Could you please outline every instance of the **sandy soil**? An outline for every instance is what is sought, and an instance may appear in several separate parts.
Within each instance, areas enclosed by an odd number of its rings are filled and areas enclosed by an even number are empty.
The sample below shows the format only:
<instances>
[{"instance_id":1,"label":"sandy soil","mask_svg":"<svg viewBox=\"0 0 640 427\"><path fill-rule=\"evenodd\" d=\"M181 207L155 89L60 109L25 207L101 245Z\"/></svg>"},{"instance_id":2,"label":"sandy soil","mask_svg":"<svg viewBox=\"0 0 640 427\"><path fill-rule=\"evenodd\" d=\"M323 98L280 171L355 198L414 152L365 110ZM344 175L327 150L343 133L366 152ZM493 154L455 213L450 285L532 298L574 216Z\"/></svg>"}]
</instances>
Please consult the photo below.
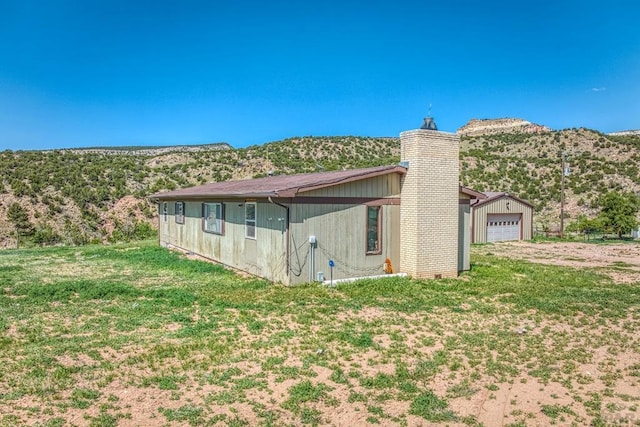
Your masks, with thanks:
<instances>
[{"instance_id":1,"label":"sandy soil","mask_svg":"<svg viewBox=\"0 0 640 427\"><path fill-rule=\"evenodd\" d=\"M537 263L552 265L567 266L575 268L595 268L608 275L617 283L635 283L640 282L640 243L610 243L598 244L571 242L553 243L549 242L535 243L519 241L521 242L502 242L483 247L482 250L500 256L525 260Z\"/></svg>"},{"instance_id":2,"label":"sandy soil","mask_svg":"<svg viewBox=\"0 0 640 427\"><path fill-rule=\"evenodd\" d=\"M438 373L421 385L446 399L449 408L459 419L437 425L526 426L568 426L589 424L594 418L589 409L600 404L599 414L608 425L639 425L640 381L636 373L640 364L640 341L637 336L640 311L632 310L624 320L594 324L581 313L573 319L540 316L535 313L512 313L511 308L496 302L494 314L475 313L469 300L456 309L442 308L409 314L392 312L376 307L341 311L334 320L337 327L348 323L382 325L373 337L374 347L346 353L336 341L310 345L304 334L314 335L324 324L303 325L292 316L256 318L273 327L253 335L242 323L227 331L235 336L235 351L223 364L202 367L206 354L189 354L185 359L162 359L162 365L145 364L150 348L133 345L116 350L106 347L97 355L58 356L57 362L64 367L88 370L102 364L112 377L107 380L89 375L74 386L101 391L100 397L90 408L60 407L31 396L0 401L0 413L9 409L28 425L36 425L42 418L61 417L67 425L94 426L104 407L117 406L107 412L128 414L117 419L117 426L174 426L205 425L204 419L221 416L213 425L237 424L236 418L249 425L264 425L266 420L258 415L262 408L276 415L275 425L301 425L301 417L283 408L293 386L307 379L314 385L327 385L332 403L308 402L305 407L319 412L322 425L345 426L377 425L388 426L427 426L435 424L408 412L411 401L384 397L384 390L363 387L359 378L348 376L337 383L331 378L336 366L346 373L357 372L363 377L394 376L397 356L413 373L418 363L429 360L446 347L448 339L457 340L483 330L490 342L493 334L509 337L498 342L514 346L513 350L491 349L491 343L478 344L479 351L487 351L487 357L517 371L502 379L503 373L474 368L470 363L474 357L463 350L447 349L448 357L461 361L454 370L450 362L438 368ZM640 283L640 244L610 244L510 242L475 247L474 251L539 263L591 269L607 274L618 284ZM231 383L209 383L206 376L233 368L241 373L233 376L260 379L266 386L248 389L245 397L230 405L213 398L229 390ZM537 360L552 352L575 351L575 359L561 360L558 366L550 366L552 378L546 382L530 373ZM312 371L314 374L281 380L277 371L263 369L263 362L273 356L282 357L281 366ZM142 385L142 379L169 373L186 377L177 391ZM160 409L178 411L190 408L207 408L202 419L168 419ZM296 335L279 345L263 348L259 343L282 331L283 324ZM539 347L531 347L529 360L505 360L513 355L524 356L516 349L540 343ZM395 353L393 334L402 334L403 352ZM373 422L370 417L371 406L378 406L385 415ZM194 323L201 319L205 308L195 303L193 314ZM182 328L181 324L173 322L163 325L168 334ZM11 324L6 335L21 339L20 329ZM468 384L466 391L452 396L453 387ZM354 392L368 396L366 402L350 399ZM46 415L28 409L48 407ZM60 397L68 400L74 390L68 389ZM239 311L229 308L224 313L240 315ZM160 344L177 339L163 337ZM115 371L108 366L120 366Z\"/></svg>"}]
</instances>

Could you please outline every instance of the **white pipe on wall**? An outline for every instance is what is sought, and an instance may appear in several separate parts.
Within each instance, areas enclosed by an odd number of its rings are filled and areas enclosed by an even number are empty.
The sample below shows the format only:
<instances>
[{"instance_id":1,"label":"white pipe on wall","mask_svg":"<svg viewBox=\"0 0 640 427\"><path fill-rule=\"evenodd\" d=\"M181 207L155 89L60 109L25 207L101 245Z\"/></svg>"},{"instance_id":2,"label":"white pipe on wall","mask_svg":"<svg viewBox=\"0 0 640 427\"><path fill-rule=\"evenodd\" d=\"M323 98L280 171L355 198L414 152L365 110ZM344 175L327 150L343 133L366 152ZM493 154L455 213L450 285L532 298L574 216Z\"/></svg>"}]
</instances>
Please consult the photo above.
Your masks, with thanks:
<instances>
[{"instance_id":1,"label":"white pipe on wall","mask_svg":"<svg viewBox=\"0 0 640 427\"><path fill-rule=\"evenodd\" d=\"M393 274L388 274L378 275L359 277L339 279L333 280L333 285L341 283L350 283L361 280L370 279L377 279L395 277L406 277L408 273L395 273ZM321 283L324 285L332 285L332 280L326 280Z\"/></svg>"}]
</instances>

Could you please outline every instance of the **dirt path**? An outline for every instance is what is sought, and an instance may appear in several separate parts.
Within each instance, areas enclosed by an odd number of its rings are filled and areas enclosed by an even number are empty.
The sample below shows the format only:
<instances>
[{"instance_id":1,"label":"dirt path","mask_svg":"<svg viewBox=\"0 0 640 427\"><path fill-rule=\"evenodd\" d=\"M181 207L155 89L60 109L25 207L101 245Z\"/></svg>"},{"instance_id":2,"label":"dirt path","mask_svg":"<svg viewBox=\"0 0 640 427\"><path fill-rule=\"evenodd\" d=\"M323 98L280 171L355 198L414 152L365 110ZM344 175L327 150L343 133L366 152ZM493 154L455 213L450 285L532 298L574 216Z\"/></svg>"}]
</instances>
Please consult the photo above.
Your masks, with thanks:
<instances>
[{"instance_id":1,"label":"dirt path","mask_svg":"<svg viewBox=\"0 0 640 427\"><path fill-rule=\"evenodd\" d=\"M608 275L617 283L635 283L640 282L640 243L593 243L571 242L548 242L536 243L519 241L521 242L501 242L488 246L484 246L479 250L492 253L499 256L526 260L531 262L579 268L596 268Z\"/></svg>"}]
</instances>

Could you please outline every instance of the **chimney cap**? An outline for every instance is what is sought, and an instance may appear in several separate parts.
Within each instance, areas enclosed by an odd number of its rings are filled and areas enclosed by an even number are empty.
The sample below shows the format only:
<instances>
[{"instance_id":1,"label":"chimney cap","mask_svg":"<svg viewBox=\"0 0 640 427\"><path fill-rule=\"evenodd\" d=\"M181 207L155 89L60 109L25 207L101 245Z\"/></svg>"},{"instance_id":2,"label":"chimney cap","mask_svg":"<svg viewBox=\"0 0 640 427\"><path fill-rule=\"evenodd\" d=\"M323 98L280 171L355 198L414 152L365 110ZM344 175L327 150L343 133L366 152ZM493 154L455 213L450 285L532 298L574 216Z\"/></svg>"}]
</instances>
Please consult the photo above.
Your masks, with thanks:
<instances>
[{"instance_id":1,"label":"chimney cap","mask_svg":"<svg viewBox=\"0 0 640 427\"><path fill-rule=\"evenodd\" d=\"M437 130L437 126L433 117L429 116L428 116L426 117L425 117L422 125L420 129L433 130Z\"/></svg>"}]
</instances>

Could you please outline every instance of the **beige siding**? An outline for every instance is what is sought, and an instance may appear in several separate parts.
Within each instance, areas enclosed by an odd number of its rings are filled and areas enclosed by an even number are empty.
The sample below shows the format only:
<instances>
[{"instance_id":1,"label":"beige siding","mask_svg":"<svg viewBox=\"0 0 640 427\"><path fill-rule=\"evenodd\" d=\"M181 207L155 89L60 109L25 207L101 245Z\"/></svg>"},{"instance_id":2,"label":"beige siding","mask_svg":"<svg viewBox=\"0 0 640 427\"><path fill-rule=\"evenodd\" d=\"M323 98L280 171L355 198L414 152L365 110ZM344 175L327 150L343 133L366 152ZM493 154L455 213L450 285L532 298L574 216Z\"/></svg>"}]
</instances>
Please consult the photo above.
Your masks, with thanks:
<instances>
[{"instance_id":1,"label":"beige siding","mask_svg":"<svg viewBox=\"0 0 640 427\"><path fill-rule=\"evenodd\" d=\"M333 259L335 263L333 279L367 276L377 274L384 274L383 265L386 258L390 259L394 268L398 268L399 258L399 205L387 205L382 207L382 253L378 255L366 255L366 205L293 204L291 208L291 283L295 284L308 282L311 276L315 281L318 272L323 272L327 280L330 276L329 260ZM311 265L311 254L312 248L309 242L309 236L316 236L317 244L313 250L315 258L315 269Z\"/></svg>"},{"instance_id":2,"label":"beige siding","mask_svg":"<svg viewBox=\"0 0 640 427\"><path fill-rule=\"evenodd\" d=\"M384 273L383 265L386 258L390 259L395 271L399 268L400 256L400 206L391 204L382 206L381 254L366 255L366 206L362 204L325 203L321 204L286 204L290 209L290 232L287 234L287 212L284 207L264 201L258 202L257 209L256 239L245 238L244 203L224 202L225 220L223 236L202 231L202 201L185 201L185 224L176 224L175 219L175 201L168 201L169 212L166 223L160 214L160 241L161 245L178 247L273 281L289 284L305 283L316 278L319 271L324 272L327 280L330 276L328 264L330 258L335 260L334 278L351 278ZM398 197L400 192L400 175L389 174L361 181L316 190L300 194L306 197L357 198L373 198ZM311 268L309 236L316 235L318 243L314 249L315 268ZM287 236L289 240L290 253L287 268ZM162 200L158 211L162 213Z\"/></svg>"},{"instance_id":3,"label":"beige siding","mask_svg":"<svg viewBox=\"0 0 640 427\"><path fill-rule=\"evenodd\" d=\"M466 271L470 270L470 247L471 235L470 212L470 205L467 203L459 203L459 216L458 221L459 225L458 238L458 271Z\"/></svg>"},{"instance_id":4,"label":"beige siding","mask_svg":"<svg viewBox=\"0 0 640 427\"><path fill-rule=\"evenodd\" d=\"M268 202L258 204L257 219L256 260L259 275L275 282L289 284L288 273L286 263L286 244L287 234L286 229L287 225L285 208Z\"/></svg>"},{"instance_id":5,"label":"beige siding","mask_svg":"<svg viewBox=\"0 0 640 427\"><path fill-rule=\"evenodd\" d=\"M366 255L366 206L361 204L337 204L291 204L290 278L292 284L306 283L310 280L317 280L317 272L323 272L326 279L330 277L329 259L335 260L334 279L359 277L384 273L383 266L385 259L389 257L396 272L400 262L399 231L400 222L399 213L401 208L397 205L382 205L382 215L381 254ZM373 198L400 197L400 175L394 173L302 193L304 197L359 198ZM311 246L308 242L311 235L317 237L317 244L313 250L315 259L314 267L311 266Z\"/></svg>"},{"instance_id":6,"label":"beige siding","mask_svg":"<svg viewBox=\"0 0 640 427\"><path fill-rule=\"evenodd\" d=\"M302 196L321 197L356 197L379 198L397 196L400 194L400 175L396 173L383 175L364 180L324 188L307 192L301 193Z\"/></svg>"},{"instance_id":7,"label":"beige siding","mask_svg":"<svg viewBox=\"0 0 640 427\"><path fill-rule=\"evenodd\" d=\"M169 201L169 216L166 224L160 216L160 243L165 246L173 246L184 249L227 265L274 281L288 283L285 261L286 248L285 217L285 208L268 203L257 203L257 224L256 239L245 238L244 205L241 201L224 203L224 234L220 235L204 232L202 228L202 201L185 201L185 224L175 223L175 202ZM159 209L163 209L161 200Z\"/></svg>"},{"instance_id":8,"label":"beige siding","mask_svg":"<svg viewBox=\"0 0 640 427\"><path fill-rule=\"evenodd\" d=\"M386 258L390 259L395 270L399 265L399 205L382 205L382 254L366 255L366 205L314 204L290 204L291 227L290 240L291 253L289 262L291 272L288 278L286 264L286 211L283 207L268 203L257 203L257 238L253 240L244 237L244 206L239 203L225 203L225 232L223 236L202 232L201 202L186 202L186 216L184 225L176 224L173 210L174 202L169 202L170 212L167 221L160 231L161 244L182 248L225 264L278 282L295 284L304 283L316 279L318 270L324 272L327 280L330 276L328 264L330 258L335 260L334 279L383 274L383 264ZM316 235L318 244L315 249L315 269L311 270L309 236Z\"/></svg>"},{"instance_id":9,"label":"beige siding","mask_svg":"<svg viewBox=\"0 0 640 427\"><path fill-rule=\"evenodd\" d=\"M522 214L522 218L520 223L521 227L521 236L522 240L532 240L533 209L529 206L509 197L502 197L494 201L472 208L472 235L474 243L485 243L487 235L487 214ZM507 201L510 203L507 209Z\"/></svg>"},{"instance_id":10,"label":"beige siding","mask_svg":"<svg viewBox=\"0 0 640 427\"><path fill-rule=\"evenodd\" d=\"M171 221L173 220L172 211L172 202L164 202L160 201L158 204L158 221L159 238L162 243L163 236L168 236L170 228ZM167 207L166 216L165 216L163 208L163 203L166 203Z\"/></svg>"}]
</instances>

